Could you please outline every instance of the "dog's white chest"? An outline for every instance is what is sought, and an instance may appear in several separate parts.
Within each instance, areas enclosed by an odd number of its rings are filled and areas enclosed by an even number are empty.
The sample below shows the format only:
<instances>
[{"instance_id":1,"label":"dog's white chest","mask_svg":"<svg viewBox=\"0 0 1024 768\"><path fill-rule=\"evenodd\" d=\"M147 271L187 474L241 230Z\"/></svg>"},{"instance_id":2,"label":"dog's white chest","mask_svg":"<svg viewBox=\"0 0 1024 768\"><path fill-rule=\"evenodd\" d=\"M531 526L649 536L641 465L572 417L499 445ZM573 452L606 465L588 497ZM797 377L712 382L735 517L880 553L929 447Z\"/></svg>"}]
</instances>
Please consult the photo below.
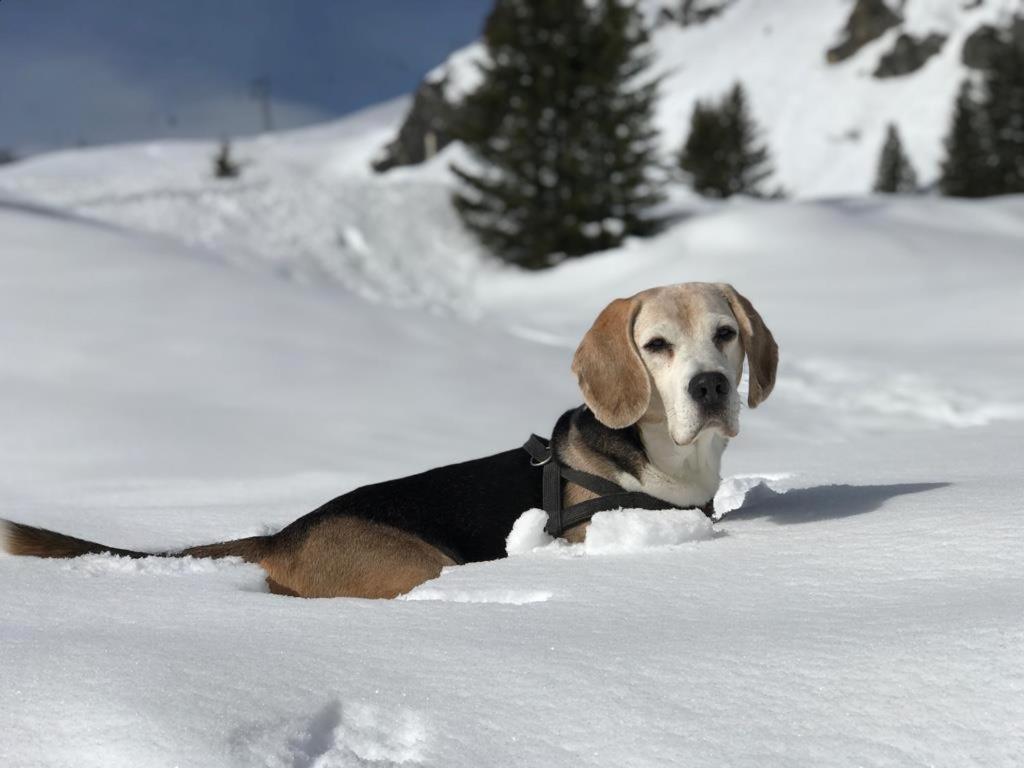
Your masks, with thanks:
<instances>
[{"instance_id":1,"label":"dog's white chest","mask_svg":"<svg viewBox=\"0 0 1024 768\"><path fill-rule=\"evenodd\" d=\"M641 436L650 462L642 469L639 481L633 476L624 474L619 480L620 485L629 490L641 491L682 507L691 507L703 505L714 497L720 482L721 457L728 442L725 437L710 431L702 434L688 446L677 446L662 425L650 427L641 425Z\"/></svg>"}]
</instances>

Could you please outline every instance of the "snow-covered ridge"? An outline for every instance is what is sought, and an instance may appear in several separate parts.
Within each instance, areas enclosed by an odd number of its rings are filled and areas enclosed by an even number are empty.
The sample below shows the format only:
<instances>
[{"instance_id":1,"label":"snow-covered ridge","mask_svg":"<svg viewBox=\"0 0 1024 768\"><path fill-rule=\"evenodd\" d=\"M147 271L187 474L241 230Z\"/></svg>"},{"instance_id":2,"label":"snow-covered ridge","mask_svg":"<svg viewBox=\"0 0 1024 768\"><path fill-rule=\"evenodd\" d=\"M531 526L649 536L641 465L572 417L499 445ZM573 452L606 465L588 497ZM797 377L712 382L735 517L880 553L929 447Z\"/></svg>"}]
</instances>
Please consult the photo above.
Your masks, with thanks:
<instances>
[{"instance_id":1,"label":"snow-covered ridge","mask_svg":"<svg viewBox=\"0 0 1024 768\"><path fill-rule=\"evenodd\" d=\"M836 43L852 9L864 0L737 0L707 5L641 0L640 7L655 24L652 42L655 72L666 75L657 117L667 155L676 152L685 138L695 101L717 97L738 80L749 89L754 113L774 156L778 182L791 194L804 198L869 192L887 123L896 123L922 180L929 183L936 178L956 88L970 71L961 60L965 40L983 25L1007 26L1014 14L1024 12L1022 0L986 0L977 4L956 0L910 0L888 4L900 22L841 62L828 64L825 53ZM944 39L938 51L918 69L901 76L881 79L873 75L902 34L922 40L932 34ZM442 84L446 97L456 102L480 80L475 63L485 54L477 43L453 54L448 61L430 73L428 81ZM682 17L706 20L683 25Z\"/></svg>"}]
</instances>

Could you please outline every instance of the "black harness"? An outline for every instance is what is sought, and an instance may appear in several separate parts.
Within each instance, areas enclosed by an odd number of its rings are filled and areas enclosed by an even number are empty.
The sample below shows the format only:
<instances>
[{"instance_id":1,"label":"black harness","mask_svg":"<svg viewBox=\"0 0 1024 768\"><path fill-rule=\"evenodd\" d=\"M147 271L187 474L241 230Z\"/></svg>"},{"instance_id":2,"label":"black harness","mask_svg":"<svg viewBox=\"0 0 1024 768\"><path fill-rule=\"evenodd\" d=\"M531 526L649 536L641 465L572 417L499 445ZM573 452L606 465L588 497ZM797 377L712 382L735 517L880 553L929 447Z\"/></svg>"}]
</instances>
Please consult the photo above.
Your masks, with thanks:
<instances>
[{"instance_id":1,"label":"black harness","mask_svg":"<svg viewBox=\"0 0 1024 768\"><path fill-rule=\"evenodd\" d=\"M555 458L549 442L536 435L532 435L522 448L531 456L531 466L542 467L543 473L542 487L543 509L549 515L545 530L549 535L557 537L574 526L590 520L597 512L626 508L657 510L678 509L675 505L642 492L627 491L617 484L604 478L562 465ZM598 495L598 497L563 508L563 480L580 486Z\"/></svg>"}]
</instances>

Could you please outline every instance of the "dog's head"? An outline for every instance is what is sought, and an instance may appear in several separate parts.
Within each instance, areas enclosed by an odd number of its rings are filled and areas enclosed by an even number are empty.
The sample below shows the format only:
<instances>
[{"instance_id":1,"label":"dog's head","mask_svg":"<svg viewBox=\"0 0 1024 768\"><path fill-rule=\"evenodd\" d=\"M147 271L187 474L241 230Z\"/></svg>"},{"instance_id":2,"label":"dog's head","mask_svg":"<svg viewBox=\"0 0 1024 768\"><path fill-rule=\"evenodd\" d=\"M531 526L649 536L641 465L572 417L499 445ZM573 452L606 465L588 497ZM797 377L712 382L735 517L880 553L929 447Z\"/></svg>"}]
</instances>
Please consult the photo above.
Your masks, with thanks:
<instances>
[{"instance_id":1,"label":"dog's head","mask_svg":"<svg viewBox=\"0 0 1024 768\"><path fill-rule=\"evenodd\" d=\"M778 360L778 348L773 336L752 304L729 284L685 283L651 289L629 298L615 300L602 311L578 347L572 365L587 404L601 423L618 429L643 421L664 421L675 444L688 445L704 430L714 429L731 438L739 432L739 386L745 356L749 364L749 405L752 409L768 397L774 385Z\"/></svg>"}]
</instances>

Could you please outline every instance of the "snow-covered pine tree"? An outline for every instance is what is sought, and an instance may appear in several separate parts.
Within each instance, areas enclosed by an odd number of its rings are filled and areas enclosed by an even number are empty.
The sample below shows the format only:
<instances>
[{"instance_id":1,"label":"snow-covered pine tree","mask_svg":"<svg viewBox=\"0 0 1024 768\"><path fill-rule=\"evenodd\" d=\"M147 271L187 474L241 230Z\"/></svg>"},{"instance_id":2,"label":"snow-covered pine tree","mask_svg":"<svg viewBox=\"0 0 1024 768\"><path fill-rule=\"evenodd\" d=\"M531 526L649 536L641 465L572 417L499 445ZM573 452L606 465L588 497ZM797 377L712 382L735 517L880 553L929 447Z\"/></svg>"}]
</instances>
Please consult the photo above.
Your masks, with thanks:
<instances>
[{"instance_id":1,"label":"snow-covered pine tree","mask_svg":"<svg viewBox=\"0 0 1024 768\"><path fill-rule=\"evenodd\" d=\"M903 148L899 133L894 123L889 123L884 144L881 150L874 189L875 192L895 194L911 194L918 190L916 173L910 161Z\"/></svg>"},{"instance_id":2,"label":"snow-covered pine tree","mask_svg":"<svg viewBox=\"0 0 1024 768\"><path fill-rule=\"evenodd\" d=\"M680 167L690 175L694 189L704 196L726 198L736 194L755 196L767 196L764 184L773 172L768 149L758 138L759 131L750 113L747 97L742 84L737 83L717 105L698 102L692 115L690 133L681 151L679 159Z\"/></svg>"},{"instance_id":3,"label":"snow-covered pine tree","mask_svg":"<svg viewBox=\"0 0 1024 768\"><path fill-rule=\"evenodd\" d=\"M983 106L976 95L974 85L966 78L961 85L955 103L950 129L945 140L946 156L942 164L939 186L944 195L959 197L983 197L995 193L994 175L988 125Z\"/></svg>"},{"instance_id":4,"label":"snow-covered pine tree","mask_svg":"<svg viewBox=\"0 0 1024 768\"><path fill-rule=\"evenodd\" d=\"M1014 194L1024 192L1024 45L1006 32L1001 44L995 49L991 64L984 75L985 95L983 106L986 120L990 129L994 189L992 194Z\"/></svg>"},{"instance_id":5,"label":"snow-covered pine tree","mask_svg":"<svg viewBox=\"0 0 1024 768\"><path fill-rule=\"evenodd\" d=\"M488 52L482 83L460 108L455 133L469 149L470 163L452 167L460 182L453 201L465 225L500 257L528 268L542 268L561 256L577 256L618 245L627 234L648 234L657 226L649 211L661 199L656 136L652 121L658 81L648 76L647 34L638 11L625 0L499 0L485 23L484 39Z\"/></svg>"}]
</instances>

